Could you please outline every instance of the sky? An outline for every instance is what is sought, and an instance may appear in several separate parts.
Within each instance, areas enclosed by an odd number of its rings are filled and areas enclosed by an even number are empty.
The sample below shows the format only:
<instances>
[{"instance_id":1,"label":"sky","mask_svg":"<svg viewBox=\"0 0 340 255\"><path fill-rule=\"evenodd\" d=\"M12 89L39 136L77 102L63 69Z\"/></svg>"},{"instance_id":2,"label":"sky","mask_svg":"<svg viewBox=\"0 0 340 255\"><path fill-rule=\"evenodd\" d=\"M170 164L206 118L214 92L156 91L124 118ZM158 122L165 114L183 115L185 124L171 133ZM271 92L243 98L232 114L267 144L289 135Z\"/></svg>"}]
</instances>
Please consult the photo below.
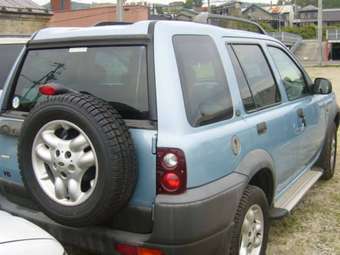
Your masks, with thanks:
<instances>
[{"instance_id":1,"label":"sky","mask_svg":"<svg viewBox=\"0 0 340 255\"><path fill-rule=\"evenodd\" d=\"M86 3L90 3L94 2L101 3L114 3L117 1L113 0L76 0L77 2ZM143 2L147 2L160 3L167 4L170 2L177 1L175 0L143 0ZM269 3L272 1L270 0L242 0L245 2L252 2L265 3ZM32 0L35 2L39 4L45 4L50 1L48 0ZM224 0L211 0L212 3L216 2L220 2ZM142 0L140 0L130 0L127 2L138 2ZM277 0L272 0L273 3L276 3Z\"/></svg>"}]
</instances>

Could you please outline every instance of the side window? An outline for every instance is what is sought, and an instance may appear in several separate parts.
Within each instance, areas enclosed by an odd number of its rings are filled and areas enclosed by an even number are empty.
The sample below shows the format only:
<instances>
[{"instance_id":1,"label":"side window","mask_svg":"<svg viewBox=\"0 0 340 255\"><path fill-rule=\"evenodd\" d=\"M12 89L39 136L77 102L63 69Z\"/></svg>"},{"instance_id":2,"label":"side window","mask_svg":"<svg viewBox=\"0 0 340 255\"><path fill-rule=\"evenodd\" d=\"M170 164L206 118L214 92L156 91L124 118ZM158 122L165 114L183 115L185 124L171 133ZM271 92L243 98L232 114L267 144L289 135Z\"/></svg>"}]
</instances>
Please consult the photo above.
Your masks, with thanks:
<instances>
[{"instance_id":1,"label":"side window","mask_svg":"<svg viewBox=\"0 0 340 255\"><path fill-rule=\"evenodd\" d=\"M12 45L0 45L0 89L3 89L4 84L12 67L18 56L23 47L23 45L14 44Z\"/></svg>"},{"instance_id":2,"label":"side window","mask_svg":"<svg viewBox=\"0 0 340 255\"><path fill-rule=\"evenodd\" d=\"M263 108L277 103L281 101L280 93L269 66L267 61L260 46L256 45L241 45L237 44L232 46L237 57L246 79L249 87L251 91L255 102L256 108Z\"/></svg>"},{"instance_id":3,"label":"side window","mask_svg":"<svg viewBox=\"0 0 340 255\"><path fill-rule=\"evenodd\" d=\"M303 97L308 94L308 87L305 81L303 74L291 58L282 50L278 48L274 47L268 47L271 55L276 65L279 72L287 94L288 100L294 100Z\"/></svg>"},{"instance_id":4,"label":"side window","mask_svg":"<svg viewBox=\"0 0 340 255\"><path fill-rule=\"evenodd\" d=\"M237 79L242 101L246 111L251 111L256 109L256 107L253 96L252 95L246 79L236 56L231 46L227 46L228 51L234 68L235 74Z\"/></svg>"},{"instance_id":5,"label":"side window","mask_svg":"<svg viewBox=\"0 0 340 255\"><path fill-rule=\"evenodd\" d=\"M218 51L212 39L208 36L200 36L178 35L173 38L174 48L182 87L187 116L192 126L199 126L231 118L233 114L233 110L232 101L225 74Z\"/></svg>"}]
</instances>

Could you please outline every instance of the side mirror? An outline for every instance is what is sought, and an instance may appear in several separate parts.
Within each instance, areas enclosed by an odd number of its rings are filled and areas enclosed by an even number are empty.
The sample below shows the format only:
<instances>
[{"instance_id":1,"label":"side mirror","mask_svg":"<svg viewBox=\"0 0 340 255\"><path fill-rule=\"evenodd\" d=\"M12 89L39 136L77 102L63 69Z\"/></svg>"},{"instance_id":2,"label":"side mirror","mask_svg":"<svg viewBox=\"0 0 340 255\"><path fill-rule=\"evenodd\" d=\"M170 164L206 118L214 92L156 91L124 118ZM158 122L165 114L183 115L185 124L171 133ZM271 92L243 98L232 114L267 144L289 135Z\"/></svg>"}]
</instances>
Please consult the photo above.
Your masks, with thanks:
<instances>
[{"instance_id":1,"label":"side mirror","mask_svg":"<svg viewBox=\"0 0 340 255\"><path fill-rule=\"evenodd\" d=\"M321 78L316 78L314 84L314 94L323 94L321 95L330 94L332 91L332 86L331 82L327 79Z\"/></svg>"}]
</instances>

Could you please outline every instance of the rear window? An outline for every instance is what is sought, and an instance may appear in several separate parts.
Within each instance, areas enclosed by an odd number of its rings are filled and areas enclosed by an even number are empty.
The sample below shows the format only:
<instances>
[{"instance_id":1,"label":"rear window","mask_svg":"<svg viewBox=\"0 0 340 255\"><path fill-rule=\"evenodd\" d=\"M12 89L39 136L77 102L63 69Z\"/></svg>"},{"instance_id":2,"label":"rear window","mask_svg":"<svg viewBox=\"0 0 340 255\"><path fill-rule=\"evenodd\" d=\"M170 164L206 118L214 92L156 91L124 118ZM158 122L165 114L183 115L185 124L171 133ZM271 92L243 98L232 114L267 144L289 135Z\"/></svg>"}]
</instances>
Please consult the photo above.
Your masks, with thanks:
<instances>
[{"instance_id":1,"label":"rear window","mask_svg":"<svg viewBox=\"0 0 340 255\"><path fill-rule=\"evenodd\" d=\"M10 45L0 45L0 89L2 89L11 69L19 54L23 47L23 45L16 44L12 44Z\"/></svg>"},{"instance_id":2,"label":"rear window","mask_svg":"<svg viewBox=\"0 0 340 255\"><path fill-rule=\"evenodd\" d=\"M224 70L221 61L220 56L212 39L208 36L200 36L178 35L173 38L174 47L182 86L187 116L191 125L195 127L231 118L233 114L232 102Z\"/></svg>"},{"instance_id":3,"label":"rear window","mask_svg":"<svg viewBox=\"0 0 340 255\"><path fill-rule=\"evenodd\" d=\"M51 82L61 84L74 90L101 98L108 102L126 119L147 119L149 115L146 66L146 50L144 46L116 46L114 47L65 48L61 49L55 49L33 50L29 51L19 76L14 96L16 104L14 104L15 110L24 111L29 111L37 102L43 98L38 92L39 85L45 84Z\"/></svg>"}]
</instances>

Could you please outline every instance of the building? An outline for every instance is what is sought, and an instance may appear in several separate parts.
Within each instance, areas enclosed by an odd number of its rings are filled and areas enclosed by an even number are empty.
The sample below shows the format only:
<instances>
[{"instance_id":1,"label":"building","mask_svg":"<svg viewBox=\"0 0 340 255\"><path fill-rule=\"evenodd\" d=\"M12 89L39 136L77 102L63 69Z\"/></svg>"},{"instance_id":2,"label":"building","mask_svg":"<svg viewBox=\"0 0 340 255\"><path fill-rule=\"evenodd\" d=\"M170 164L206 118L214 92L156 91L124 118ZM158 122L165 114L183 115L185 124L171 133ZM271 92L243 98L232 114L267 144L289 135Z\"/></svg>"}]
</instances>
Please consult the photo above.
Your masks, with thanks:
<instances>
[{"instance_id":1,"label":"building","mask_svg":"<svg viewBox=\"0 0 340 255\"><path fill-rule=\"evenodd\" d=\"M279 26L293 26L294 21L295 17L295 6L293 5L269 5L271 6L266 6L262 8L272 14L274 19L276 19Z\"/></svg>"},{"instance_id":2,"label":"building","mask_svg":"<svg viewBox=\"0 0 340 255\"><path fill-rule=\"evenodd\" d=\"M294 20L294 24L298 26L315 25L317 25L318 9L318 8L312 5L309 5L305 7L298 10L296 15L296 19ZM323 21L324 25L331 26L340 25L340 9L323 9Z\"/></svg>"},{"instance_id":3,"label":"building","mask_svg":"<svg viewBox=\"0 0 340 255\"><path fill-rule=\"evenodd\" d=\"M242 11L241 9L242 3L238 1L232 1L232 2L217 4L216 5L212 7L212 13L214 14L231 16L240 17L242 16ZM204 7L208 4L204 4L203 7Z\"/></svg>"},{"instance_id":4,"label":"building","mask_svg":"<svg viewBox=\"0 0 340 255\"><path fill-rule=\"evenodd\" d=\"M194 10L190 9L183 8L183 9L179 11L176 15L175 19L177 20L186 21L192 21L194 17L198 15L199 13Z\"/></svg>"},{"instance_id":5,"label":"building","mask_svg":"<svg viewBox=\"0 0 340 255\"><path fill-rule=\"evenodd\" d=\"M51 0L50 2L51 8L53 12L62 11L70 11L72 9L72 5L71 0Z\"/></svg>"},{"instance_id":6,"label":"building","mask_svg":"<svg viewBox=\"0 0 340 255\"><path fill-rule=\"evenodd\" d=\"M93 26L99 23L106 22L116 22L116 9L115 5L111 4L100 7L93 7L85 9L72 10L70 3L69 5L70 0L51 0L51 6L53 11L53 15L47 25L50 27L80 27ZM142 5L130 5L128 6L124 6L124 10L123 14L124 22L135 22L149 19L149 7Z\"/></svg>"},{"instance_id":7,"label":"building","mask_svg":"<svg viewBox=\"0 0 340 255\"><path fill-rule=\"evenodd\" d=\"M1 24L0 29L0 34L22 34L29 35L38 30L46 26L52 14L46 9L38 5L30 0L0 0L0 20Z\"/></svg>"},{"instance_id":8,"label":"building","mask_svg":"<svg viewBox=\"0 0 340 255\"><path fill-rule=\"evenodd\" d=\"M260 6L255 4L252 4L243 10L242 11L242 16L247 19L260 23L267 23L274 27L274 28L278 28L277 26L276 17L274 17L274 15L261 7Z\"/></svg>"}]
</instances>

